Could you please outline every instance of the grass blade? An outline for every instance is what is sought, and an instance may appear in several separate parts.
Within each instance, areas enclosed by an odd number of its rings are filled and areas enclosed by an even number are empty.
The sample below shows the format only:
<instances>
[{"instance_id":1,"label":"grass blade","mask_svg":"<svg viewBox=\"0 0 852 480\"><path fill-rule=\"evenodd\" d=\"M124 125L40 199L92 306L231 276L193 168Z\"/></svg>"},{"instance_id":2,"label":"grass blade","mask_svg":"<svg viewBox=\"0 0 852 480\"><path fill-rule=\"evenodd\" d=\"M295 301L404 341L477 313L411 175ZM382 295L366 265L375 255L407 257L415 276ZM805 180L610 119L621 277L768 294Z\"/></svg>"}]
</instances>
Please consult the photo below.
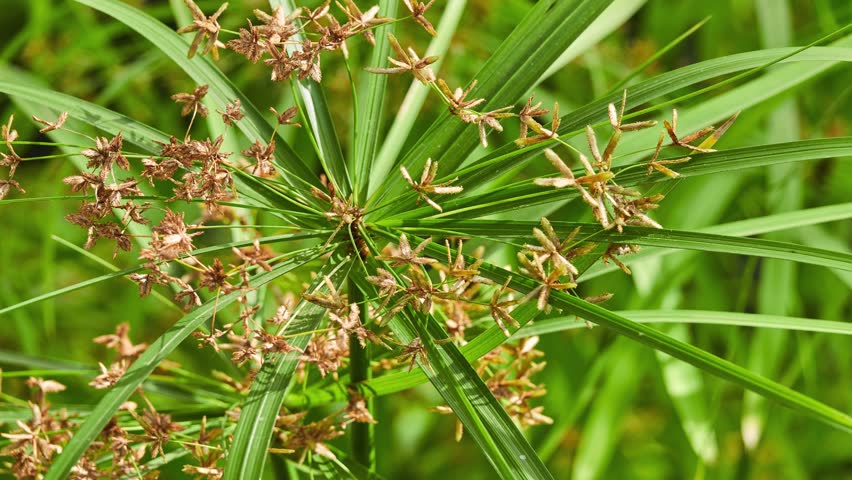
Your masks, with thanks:
<instances>
[{"instance_id":1,"label":"grass blade","mask_svg":"<svg viewBox=\"0 0 852 480\"><path fill-rule=\"evenodd\" d=\"M757 310L760 314L793 315L797 313L798 302L797 265L770 259L760 263L760 276L757 287ZM773 187L767 191L766 204L770 213L779 213L802 208L805 189L803 167L798 164L785 164L767 170L766 182ZM784 358L783 353L792 337L788 332L775 330L760 330L753 337L748 348L749 356L747 363L749 369L763 375L773 377L778 375ZM792 28L791 7L788 1L769 2L764 0L756 0L755 7L762 44L769 47L789 45L792 41ZM743 400L743 410L741 422L741 435L746 449L754 450L760 442L769 414L769 406L764 398L746 391ZM767 121L767 138L771 141L798 139L801 127L798 120L799 114L795 99L789 97L771 112ZM772 240L789 241L792 235L788 232L780 232L766 236ZM774 75L789 75L793 72L775 70ZM803 71L800 75L810 75Z\"/></svg>"},{"instance_id":2,"label":"grass blade","mask_svg":"<svg viewBox=\"0 0 852 480\"><path fill-rule=\"evenodd\" d=\"M252 384L249 394L244 402L229 453L225 470L225 480L262 477L274 425L280 411L282 400L289 385L294 371L299 362L299 351L285 354L268 355ZM316 330L325 313L325 309L302 299L292 313L291 318L285 326L282 334L287 336L296 335L289 343L294 347L303 350L309 342L311 335L298 335ZM313 293L323 288L326 274L338 287L352 262L338 257L334 261L326 263L324 268L306 292Z\"/></svg>"},{"instance_id":3,"label":"grass blade","mask_svg":"<svg viewBox=\"0 0 852 480\"><path fill-rule=\"evenodd\" d=\"M851 39L846 39L831 47L813 47L786 58L801 49L790 48L768 49L732 55L706 61L661 74L645 81L629 86L629 105L639 105L666 96L683 88L698 84L710 79L737 72L756 69L782 58L781 63L805 62L804 69L812 68L814 62L833 64L852 61L852 51L847 43ZM512 143L501 147L474 161L471 166L457 172L460 184L470 191L483 183L522 165L541 153L546 144L519 149ZM621 100L621 92L602 97L562 117L562 123L559 132L564 140L582 132L586 125L595 125L606 121L607 105ZM734 112L742 109L741 103L728 104L728 110L714 108L715 112L698 112L701 116L694 117L706 123L730 116ZM620 145L621 151L631 151L633 147L643 148L654 144L655 138L641 136L641 142L629 145L642 134L634 134L625 137ZM788 86L800 84L803 78L782 79L778 82ZM683 112L686 119L691 120L694 108ZM771 81L777 83L775 77L768 80L757 79L758 85ZM752 102L753 98L746 98L745 102ZM708 117L709 113L718 116L714 118ZM764 87L756 87L759 92ZM733 108L732 113L724 113Z\"/></svg>"},{"instance_id":4,"label":"grass blade","mask_svg":"<svg viewBox=\"0 0 852 480\"><path fill-rule=\"evenodd\" d=\"M161 149L155 142L168 142L168 135L154 128L118 113L92 103L67 95L37 86L31 82L23 83L15 80L14 72L7 67L0 65L0 75L5 79L0 82L0 92L59 111L68 111L70 117L85 123L112 133L121 131L126 140L150 152L156 152Z\"/></svg>"},{"instance_id":5,"label":"grass blade","mask_svg":"<svg viewBox=\"0 0 852 480\"><path fill-rule=\"evenodd\" d=\"M355 122L356 128L353 139L355 143L352 173L352 178L356 204L362 204L366 198L377 152L379 148L388 76L372 74L365 72L362 76L364 84L360 95L358 117ZM390 50L390 44L387 39L387 34L395 31L396 23L378 27L375 32L376 45L373 49L368 66L373 67L381 67L386 63ZM379 10L383 16L394 18L397 14L399 1L394 0L379 0Z\"/></svg>"},{"instance_id":6,"label":"grass blade","mask_svg":"<svg viewBox=\"0 0 852 480\"><path fill-rule=\"evenodd\" d=\"M667 392L680 419L680 423L693 450L705 464L714 464L718 458L719 448L709 409L706 386L700 370L669 355L658 351L656 356L660 366ZM685 324L677 324L666 330L667 334L673 338L687 343L690 338L689 332Z\"/></svg>"},{"instance_id":7,"label":"grass blade","mask_svg":"<svg viewBox=\"0 0 852 480\"><path fill-rule=\"evenodd\" d=\"M837 428L847 431L852 431L852 419L846 414L778 383L753 373L748 370L694 346L674 339L653 328L632 321L627 318L573 296L560 292L552 292L550 304L555 307L607 328L692 365L711 374L738 384L767 398L798 412L806 414ZM525 295L539 286L536 281L485 263L481 269L483 275L501 284L511 277L510 287Z\"/></svg>"},{"instance_id":8,"label":"grass blade","mask_svg":"<svg viewBox=\"0 0 852 480\"><path fill-rule=\"evenodd\" d=\"M556 291L551 293L549 304L568 314L572 314L663 352L718 377L731 381L789 408L813 417L831 426L847 431L852 431L852 418L842 412L778 383L753 373L744 368L692 345L676 340L649 326L635 322L616 313L563 292ZM481 266L481 275L501 285L510 279L509 287L522 294L528 294L541 284L532 279L485 262ZM438 257L445 253L442 248L434 245L428 245L425 250L429 255ZM468 257L467 262L474 261Z\"/></svg>"},{"instance_id":9,"label":"grass blade","mask_svg":"<svg viewBox=\"0 0 852 480\"><path fill-rule=\"evenodd\" d=\"M294 96L299 104L300 110L306 121L306 125L314 139L315 147L322 166L336 190L342 198L348 198L352 191L351 180L334 125L322 85L310 79L301 80L294 78L290 80L295 92ZM295 11L296 7L293 0L269 0L271 8L281 7L289 13ZM291 43L287 45L287 50L292 53L297 47ZM295 41L301 41L301 35L295 35L291 38Z\"/></svg>"},{"instance_id":10,"label":"grass blade","mask_svg":"<svg viewBox=\"0 0 852 480\"><path fill-rule=\"evenodd\" d=\"M563 68L579 56L596 45L603 39L622 26L645 4L648 0L614 0L588 27L554 62L537 81L533 88Z\"/></svg>"},{"instance_id":11,"label":"grass blade","mask_svg":"<svg viewBox=\"0 0 852 480\"><path fill-rule=\"evenodd\" d=\"M731 236L749 236L806 226L852 218L852 203L841 204L800 210L722 224L695 230L697 232ZM640 260L660 257L672 254L691 255L695 253L659 248L643 250L624 260L629 265ZM609 265L597 264L582 275L584 280L620 270L616 265ZM841 245L820 245L810 245L825 249L831 249L842 251ZM805 238L800 238L803 244L808 244Z\"/></svg>"},{"instance_id":12,"label":"grass blade","mask_svg":"<svg viewBox=\"0 0 852 480\"><path fill-rule=\"evenodd\" d=\"M113 279L122 277L139 271L143 269L143 264L138 266L88 279L81 282L33 297L21 302L0 309L0 315L6 314L15 310L85 288ZM231 249L233 247L242 247L251 246L254 242L246 240L221 244L211 247L207 247L191 252L192 255L199 255L212 252ZM258 238L260 245L292 240L316 238L315 234L285 234L281 235Z\"/></svg>"},{"instance_id":13,"label":"grass blade","mask_svg":"<svg viewBox=\"0 0 852 480\"><path fill-rule=\"evenodd\" d=\"M524 478L539 478L548 479L552 477L527 441L468 361L454 343L441 341L448 337L435 318L427 314L412 315L406 311L390 320L389 325L400 343L407 344L419 337L427 350L428 366L418 359L421 369L464 426L466 431L475 441L500 476L507 479ZM370 297L376 297L375 287L359 277L355 277L361 289Z\"/></svg>"},{"instance_id":14,"label":"grass blade","mask_svg":"<svg viewBox=\"0 0 852 480\"><path fill-rule=\"evenodd\" d=\"M626 339L620 339L613 347L617 352L619 361L614 363L594 401L591 410L583 428L584 433L576 452L571 478L578 480L591 480L602 478L612 458L628 408L636 394L647 362L641 356L642 351L637 345L629 343Z\"/></svg>"},{"instance_id":15,"label":"grass blade","mask_svg":"<svg viewBox=\"0 0 852 480\"><path fill-rule=\"evenodd\" d=\"M804 318L759 314L719 311L693 310L624 310L615 313L638 323L685 324L747 327L845 335L852 335L852 323ZM587 328L587 324L573 315L551 317L539 320L535 323L522 328L512 336L520 338L582 328Z\"/></svg>"},{"instance_id":16,"label":"grass blade","mask_svg":"<svg viewBox=\"0 0 852 480\"><path fill-rule=\"evenodd\" d=\"M592 242L619 243L633 243L641 245L746 255L787 260L852 271L852 254L821 249L791 243L760 239L727 236L708 233L639 227L624 227L623 233L605 229L597 224L554 221L551 225L562 235L568 235L576 228L580 228L578 236ZM439 219L433 220L426 219L421 221L411 220L384 224L409 232L440 232L450 235L462 235L495 238L517 237L530 238L532 230L540 224L535 221L443 220Z\"/></svg>"}]
</instances>

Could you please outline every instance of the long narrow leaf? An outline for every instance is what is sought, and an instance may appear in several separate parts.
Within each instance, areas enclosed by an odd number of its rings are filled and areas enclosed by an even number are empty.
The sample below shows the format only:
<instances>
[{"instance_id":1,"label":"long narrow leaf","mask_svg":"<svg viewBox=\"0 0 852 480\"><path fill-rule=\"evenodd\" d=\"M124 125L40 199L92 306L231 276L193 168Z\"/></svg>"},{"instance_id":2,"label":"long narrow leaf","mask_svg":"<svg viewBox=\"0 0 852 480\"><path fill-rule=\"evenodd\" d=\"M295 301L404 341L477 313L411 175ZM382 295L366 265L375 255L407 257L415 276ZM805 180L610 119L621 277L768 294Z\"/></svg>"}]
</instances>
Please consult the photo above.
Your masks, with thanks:
<instances>
[{"instance_id":1,"label":"long narrow leaf","mask_svg":"<svg viewBox=\"0 0 852 480\"><path fill-rule=\"evenodd\" d=\"M294 371L299 362L299 351L283 354L268 355L253 382L248 396L244 402L231 445L225 470L225 479L262 478L265 463L275 421L278 417L284 395L289 386ZM292 338L288 343L295 348L303 350L311 338L310 332L316 329L327 310L302 299L292 313L281 334ZM307 291L312 294L324 287L324 277L328 276L335 285L339 286L351 263L336 256L332 262L327 263Z\"/></svg>"},{"instance_id":2,"label":"long narrow leaf","mask_svg":"<svg viewBox=\"0 0 852 480\"><path fill-rule=\"evenodd\" d=\"M348 198L352 190L351 180L338 138L322 85L308 78L303 80L293 78L292 82L296 93L296 97L300 104L300 109L307 123L307 127L313 136L320 161L331 182L343 198ZM296 8L294 0L269 0L271 8L281 7L288 12L294 12ZM287 46L288 52L293 52L297 47L291 41ZM293 40L300 40L302 35L294 35Z\"/></svg>"},{"instance_id":3,"label":"long narrow leaf","mask_svg":"<svg viewBox=\"0 0 852 480\"><path fill-rule=\"evenodd\" d=\"M356 204L362 204L367 194L372 171L379 148L382 129L382 124L388 77L384 75L364 73L365 82L360 94L358 116L356 120L354 158L349 160L353 166L352 171ZM369 61L369 67L381 67L387 60L390 50L390 44L387 38L387 33L393 33L395 29L395 23L377 28L375 33L376 43ZM379 10L383 16L396 17L399 3L397 0L379 0Z\"/></svg>"},{"instance_id":4,"label":"long narrow leaf","mask_svg":"<svg viewBox=\"0 0 852 480\"><path fill-rule=\"evenodd\" d=\"M820 249L791 243L760 239L727 236L708 233L649 228L645 227L624 227L622 233L605 229L597 224L585 224L570 222L551 222L556 230L565 237L579 227L578 237L593 242L618 243L630 243L658 247L696 250L774 258L818 265L845 270L852 270L852 254ZM531 237L532 230L540 224L536 221L440 220L427 220L418 221L390 222L386 224L409 232L444 232L448 235L464 235L493 238L508 237Z\"/></svg>"},{"instance_id":5,"label":"long narrow leaf","mask_svg":"<svg viewBox=\"0 0 852 480\"><path fill-rule=\"evenodd\" d=\"M852 156L852 137L837 137L739 148L697 155L677 170L684 177L716 174L783 163L809 161L828 158ZM579 198L573 190L546 189L526 180L495 191L459 197L441 202L444 212L437 214L428 206L413 209L391 217L397 219L434 217L439 218L448 217L475 218L499 212L506 212L560 200ZM647 175L646 170L633 168L619 175L620 169L614 169L619 185L630 186L647 182L663 182L672 180L660 174Z\"/></svg>"}]
</instances>

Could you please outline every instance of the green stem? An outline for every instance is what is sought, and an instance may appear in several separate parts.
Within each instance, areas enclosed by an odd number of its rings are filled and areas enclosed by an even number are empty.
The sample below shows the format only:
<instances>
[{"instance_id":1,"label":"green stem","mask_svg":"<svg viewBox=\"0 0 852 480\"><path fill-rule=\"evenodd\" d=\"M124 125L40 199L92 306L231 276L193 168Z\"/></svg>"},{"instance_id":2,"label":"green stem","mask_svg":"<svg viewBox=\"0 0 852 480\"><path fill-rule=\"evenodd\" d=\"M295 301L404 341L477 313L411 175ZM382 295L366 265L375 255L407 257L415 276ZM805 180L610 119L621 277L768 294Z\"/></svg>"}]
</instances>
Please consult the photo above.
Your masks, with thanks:
<instances>
[{"instance_id":1,"label":"green stem","mask_svg":"<svg viewBox=\"0 0 852 480\"><path fill-rule=\"evenodd\" d=\"M353 455L356 461L372 472L375 471L374 428L372 423L354 422L351 426L351 443ZM350 351L350 379L353 387L352 391L355 392L358 383L370 380L372 376L370 365L370 343L363 348L355 335L350 335L349 341ZM366 325L368 317L368 305L363 294L351 278L348 282L349 300L358 304L361 314L361 323ZM373 414L373 398L365 398L366 408Z\"/></svg>"}]
</instances>

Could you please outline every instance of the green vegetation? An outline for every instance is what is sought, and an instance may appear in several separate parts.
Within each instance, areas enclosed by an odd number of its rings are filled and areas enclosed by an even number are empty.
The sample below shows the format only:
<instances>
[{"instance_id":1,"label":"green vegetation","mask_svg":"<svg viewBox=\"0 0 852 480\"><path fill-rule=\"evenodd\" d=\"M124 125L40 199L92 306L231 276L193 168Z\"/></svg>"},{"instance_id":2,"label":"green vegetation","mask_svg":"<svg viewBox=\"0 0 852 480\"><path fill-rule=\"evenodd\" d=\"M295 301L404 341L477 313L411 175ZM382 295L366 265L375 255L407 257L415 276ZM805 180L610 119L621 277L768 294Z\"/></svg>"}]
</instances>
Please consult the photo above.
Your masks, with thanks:
<instances>
[{"instance_id":1,"label":"green vegetation","mask_svg":"<svg viewBox=\"0 0 852 480\"><path fill-rule=\"evenodd\" d=\"M714 478L845 478L850 456L852 225L850 108L852 11L843 1L665 2L641 0L268 1L34 1L3 4L0 56L0 104L3 122L0 168L0 322L0 478L465 478Z\"/></svg>"}]
</instances>

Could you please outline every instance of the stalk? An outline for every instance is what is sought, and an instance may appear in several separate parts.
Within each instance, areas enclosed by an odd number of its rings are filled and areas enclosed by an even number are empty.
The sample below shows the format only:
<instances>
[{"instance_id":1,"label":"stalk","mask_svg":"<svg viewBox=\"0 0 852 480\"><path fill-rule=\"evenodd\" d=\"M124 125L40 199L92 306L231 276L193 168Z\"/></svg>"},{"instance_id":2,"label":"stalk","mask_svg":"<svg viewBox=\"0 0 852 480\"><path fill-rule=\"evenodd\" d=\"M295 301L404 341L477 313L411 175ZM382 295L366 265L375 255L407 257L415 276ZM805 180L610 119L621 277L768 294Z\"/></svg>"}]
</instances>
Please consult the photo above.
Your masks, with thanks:
<instances>
[{"instance_id":1,"label":"stalk","mask_svg":"<svg viewBox=\"0 0 852 480\"><path fill-rule=\"evenodd\" d=\"M350 425L351 431L351 443L353 455L357 461L371 472L375 472L374 427L372 423L354 422ZM367 342L366 347L362 347L355 335L350 335L349 343L350 351L350 375L352 391L356 392L358 383L370 380L372 376L370 367L371 343ZM359 305L362 324L366 324L368 319L368 306L363 294L351 278L348 281L349 299ZM373 414L373 398L365 399L367 409Z\"/></svg>"}]
</instances>

